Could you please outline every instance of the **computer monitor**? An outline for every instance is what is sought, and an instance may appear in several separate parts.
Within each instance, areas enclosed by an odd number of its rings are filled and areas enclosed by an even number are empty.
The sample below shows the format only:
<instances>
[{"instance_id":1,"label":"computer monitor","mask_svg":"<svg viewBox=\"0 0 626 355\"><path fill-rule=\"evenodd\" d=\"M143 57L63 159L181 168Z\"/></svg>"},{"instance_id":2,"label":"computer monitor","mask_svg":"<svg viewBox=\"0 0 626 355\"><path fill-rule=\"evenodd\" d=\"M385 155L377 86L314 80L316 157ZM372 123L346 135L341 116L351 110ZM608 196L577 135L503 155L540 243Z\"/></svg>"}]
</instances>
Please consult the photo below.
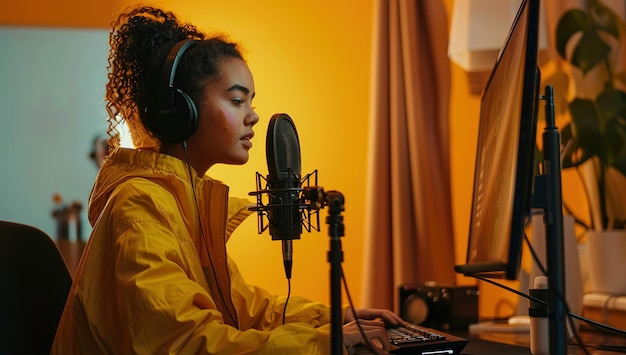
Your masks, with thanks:
<instances>
[{"instance_id":1,"label":"computer monitor","mask_svg":"<svg viewBox=\"0 0 626 355\"><path fill-rule=\"evenodd\" d=\"M524 228L531 211L530 202L533 178L540 77L537 64L539 13L539 0L522 0L521 4L483 92L481 104L470 223L466 263L455 267L456 271L465 275L514 280L519 277Z\"/></svg>"}]
</instances>

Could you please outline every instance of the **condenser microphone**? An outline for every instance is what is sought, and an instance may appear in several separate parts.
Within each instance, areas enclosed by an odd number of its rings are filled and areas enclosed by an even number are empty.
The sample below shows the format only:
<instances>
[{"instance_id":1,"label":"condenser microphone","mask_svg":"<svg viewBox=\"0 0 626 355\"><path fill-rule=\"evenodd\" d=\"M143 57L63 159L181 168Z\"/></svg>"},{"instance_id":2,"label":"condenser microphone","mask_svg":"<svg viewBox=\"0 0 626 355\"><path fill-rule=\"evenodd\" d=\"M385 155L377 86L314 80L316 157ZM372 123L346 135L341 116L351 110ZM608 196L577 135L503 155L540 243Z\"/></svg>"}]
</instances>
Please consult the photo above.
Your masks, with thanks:
<instances>
[{"instance_id":1,"label":"condenser microphone","mask_svg":"<svg viewBox=\"0 0 626 355\"><path fill-rule=\"evenodd\" d=\"M272 240L282 240L282 250L286 276L289 280L291 276L293 247L292 240L299 239L302 233L302 222L300 208L301 176L301 158L299 141L294 122L288 114L281 113L272 115L270 120L266 138L266 154L268 169L268 186L269 206L268 210L269 220L269 230Z\"/></svg>"}]
</instances>

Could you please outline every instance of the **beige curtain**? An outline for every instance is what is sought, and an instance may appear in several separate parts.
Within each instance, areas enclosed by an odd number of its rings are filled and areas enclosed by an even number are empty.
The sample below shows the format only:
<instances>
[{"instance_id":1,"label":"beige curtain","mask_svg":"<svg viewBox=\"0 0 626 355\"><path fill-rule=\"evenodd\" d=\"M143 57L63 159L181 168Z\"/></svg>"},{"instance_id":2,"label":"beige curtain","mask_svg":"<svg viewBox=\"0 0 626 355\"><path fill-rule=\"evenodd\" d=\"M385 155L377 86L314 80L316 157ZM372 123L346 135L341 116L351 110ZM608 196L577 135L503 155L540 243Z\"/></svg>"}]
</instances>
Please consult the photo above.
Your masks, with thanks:
<instances>
[{"instance_id":1,"label":"beige curtain","mask_svg":"<svg viewBox=\"0 0 626 355\"><path fill-rule=\"evenodd\" d=\"M449 284L455 281L449 155L448 110L450 86L450 72L447 54L448 31L446 10L442 0L379 0L376 5L373 65L372 106L370 124L368 175L363 303L367 307L379 307L397 310L395 302L400 284L430 281Z\"/></svg>"}]
</instances>

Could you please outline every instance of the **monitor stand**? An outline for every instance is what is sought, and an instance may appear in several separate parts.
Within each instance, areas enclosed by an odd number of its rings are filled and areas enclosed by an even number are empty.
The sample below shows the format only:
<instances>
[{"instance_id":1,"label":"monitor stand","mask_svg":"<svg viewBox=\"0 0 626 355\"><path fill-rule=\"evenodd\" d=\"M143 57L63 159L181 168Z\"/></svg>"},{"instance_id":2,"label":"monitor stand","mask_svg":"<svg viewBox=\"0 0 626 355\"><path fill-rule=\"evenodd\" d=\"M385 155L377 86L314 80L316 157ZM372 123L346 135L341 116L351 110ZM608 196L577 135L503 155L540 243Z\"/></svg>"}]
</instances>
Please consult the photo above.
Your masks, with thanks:
<instances>
[{"instance_id":1,"label":"monitor stand","mask_svg":"<svg viewBox=\"0 0 626 355\"><path fill-rule=\"evenodd\" d=\"M498 321L483 321L470 325L468 329L469 333L481 335L488 334L503 334L530 335L530 318L528 315L528 300L520 296L517 304L515 314L506 320ZM522 269L520 272L520 276L519 291L525 294L528 294L530 277L529 273Z\"/></svg>"},{"instance_id":2,"label":"monitor stand","mask_svg":"<svg viewBox=\"0 0 626 355\"><path fill-rule=\"evenodd\" d=\"M563 235L565 291L565 301L570 312L577 315L582 315L583 307L583 284L581 271L577 238L576 237L574 216L567 214L563 214ZM531 243L542 265L547 266L545 225L543 221L543 213L532 215L532 238ZM534 280L538 276L545 276L533 260L530 277L530 280ZM570 339L574 337L574 330L567 322L567 334ZM573 318L573 323L577 332L580 321Z\"/></svg>"},{"instance_id":3,"label":"monitor stand","mask_svg":"<svg viewBox=\"0 0 626 355\"><path fill-rule=\"evenodd\" d=\"M583 306L583 289L580 265L578 254L578 244L576 238L574 226L574 218L570 215L564 215L563 222L565 258L566 300L571 312L575 314L581 315ZM515 314L505 321L487 321L469 325L470 334L500 333L509 334L513 333L517 334L530 333L530 318L528 314L528 306L529 302L526 298L519 296ZM529 236L532 246L540 261L544 266L546 265L545 238L545 225L543 221L543 213L539 210L534 210L531 219L531 232ZM535 261L531 259L530 275L523 267L520 272L519 292L527 295L535 277L543 275ZM567 328L569 339L574 337L573 330L567 323ZM577 329L580 322L574 319L574 324Z\"/></svg>"}]
</instances>

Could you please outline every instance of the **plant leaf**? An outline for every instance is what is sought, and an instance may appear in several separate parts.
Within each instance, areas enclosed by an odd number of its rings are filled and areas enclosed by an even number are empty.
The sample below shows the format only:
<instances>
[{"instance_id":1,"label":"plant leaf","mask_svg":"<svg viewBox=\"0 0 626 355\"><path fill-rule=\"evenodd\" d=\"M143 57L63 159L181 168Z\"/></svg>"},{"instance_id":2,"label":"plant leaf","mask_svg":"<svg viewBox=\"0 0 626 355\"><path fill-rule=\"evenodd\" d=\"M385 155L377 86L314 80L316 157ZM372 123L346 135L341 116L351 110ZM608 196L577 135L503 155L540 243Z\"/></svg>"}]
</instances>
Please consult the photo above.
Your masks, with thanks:
<instances>
[{"instance_id":1,"label":"plant leaf","mask_svg":"<svg viewBox=\"0 0 626 355\"><path fill-rule=\"evenodd\" d=\"M580 9L576 8L566 12L560 19L557 26L556 35L556 45L558 53L563 59L567 59L565 51L566 52L567 43L574 34L581 31L588 31L591 27L591 23L588 14Z\"/></svg>"},{"instance_id":2,"label":"plant leaf","mask_svg":"<svg viewBox=\"0 0 626 355\"><path fill-rule=\"evenodd\" d=\"M596 1L590 3L589 11L591 15L591 19L593 26L597 29L608 33L615 38L619 40L619 20L615 13L609 8L600 2Z\"/></svg>"},{"instance_id":3,"label":"plant leaf","mask_svg":"<svg viewBox=\"0 0 626 355\"><path fill-rule=\"evenodd\" d=\"M612 120L614 120L623 115L626 109L626 93L622 91L611 88L608 88L604 90L597 96L596 101L597 108L601 115L601 119L605 122Z\"/></svg>"},{"instance_id":4,"label":"plant leaf","mask_svg":"<svg viewBox=\"0 0 626 355\"><path fill-rule=\"evenodd\" d=\"M604 60L610 51L610 46L603 41L596 31L584 31L582 36L576 46L572 55L570 62L575 66L581 69L584 75L595 66L599 63Z\"/></svg>"},{"instance_id":5,"label":"plant leaf","mask_svg":"<svg viewBox=\"0 0 626 355\"><path fill-rule=\"evenodd\" d=\"M561 143L563 147L563 150L561 154L562 158L562 169L565 169L578 166L588 160L592 155L589 151L585 151L579 144L575 138L572 131L572 127L571 123L567 123L560 131L561 139Z\"/></svg>"},{"instance_id":6,"label":"plant leaf","mask_svg":"<svg viewBox=\"0 0 626 355\"><path fill-rule=\"evenodd\" d=\"M605 150L599 116L593 101L588 99L575 98L569 105L572 121L572 132L579 146L583 151L584 155L588 154L597 155L599 159L605 163L607 155Z\"/></svg>"},{"instance_id":7,"label":"plant leaf","mask_svg":"<svg viewBox=\"0 0 626 355\"><path fill-rule=\"evenodd\" d=\"M607 122L604 145L606 145L608 154L607 161L608 165L617 167L620 163L618 162L620 155L625 155L622 153L624 150L626 137L624 127L620 126L617 120L613 119Z\"/></svg>"},{"instance_id":8,"label":"plant leaf","mask_svg":"<svg viewBox=\"0 0 626 355\"><path fill-rule=\"evenodd\" d=\"M611 165L612 166L619 171L625 176L626 176L626 149L621 149L617 155L614 158Z\"/></svg>"},{"instance_id":9,"label":"plant leaf","mask_svg":"<svg viewBox=\"0 0 626 355\"><path fill-rule=\"evenodd\" d=\"M608 165L615 167L619 171L626 174L626 122L623 117L626 117L626 94L624 91L608 88L599 94L596 100L596 106L601 118L601 124L605 137L605 144L607 148L608 155L607 160Z\"/></svg>"}]
</instances>

